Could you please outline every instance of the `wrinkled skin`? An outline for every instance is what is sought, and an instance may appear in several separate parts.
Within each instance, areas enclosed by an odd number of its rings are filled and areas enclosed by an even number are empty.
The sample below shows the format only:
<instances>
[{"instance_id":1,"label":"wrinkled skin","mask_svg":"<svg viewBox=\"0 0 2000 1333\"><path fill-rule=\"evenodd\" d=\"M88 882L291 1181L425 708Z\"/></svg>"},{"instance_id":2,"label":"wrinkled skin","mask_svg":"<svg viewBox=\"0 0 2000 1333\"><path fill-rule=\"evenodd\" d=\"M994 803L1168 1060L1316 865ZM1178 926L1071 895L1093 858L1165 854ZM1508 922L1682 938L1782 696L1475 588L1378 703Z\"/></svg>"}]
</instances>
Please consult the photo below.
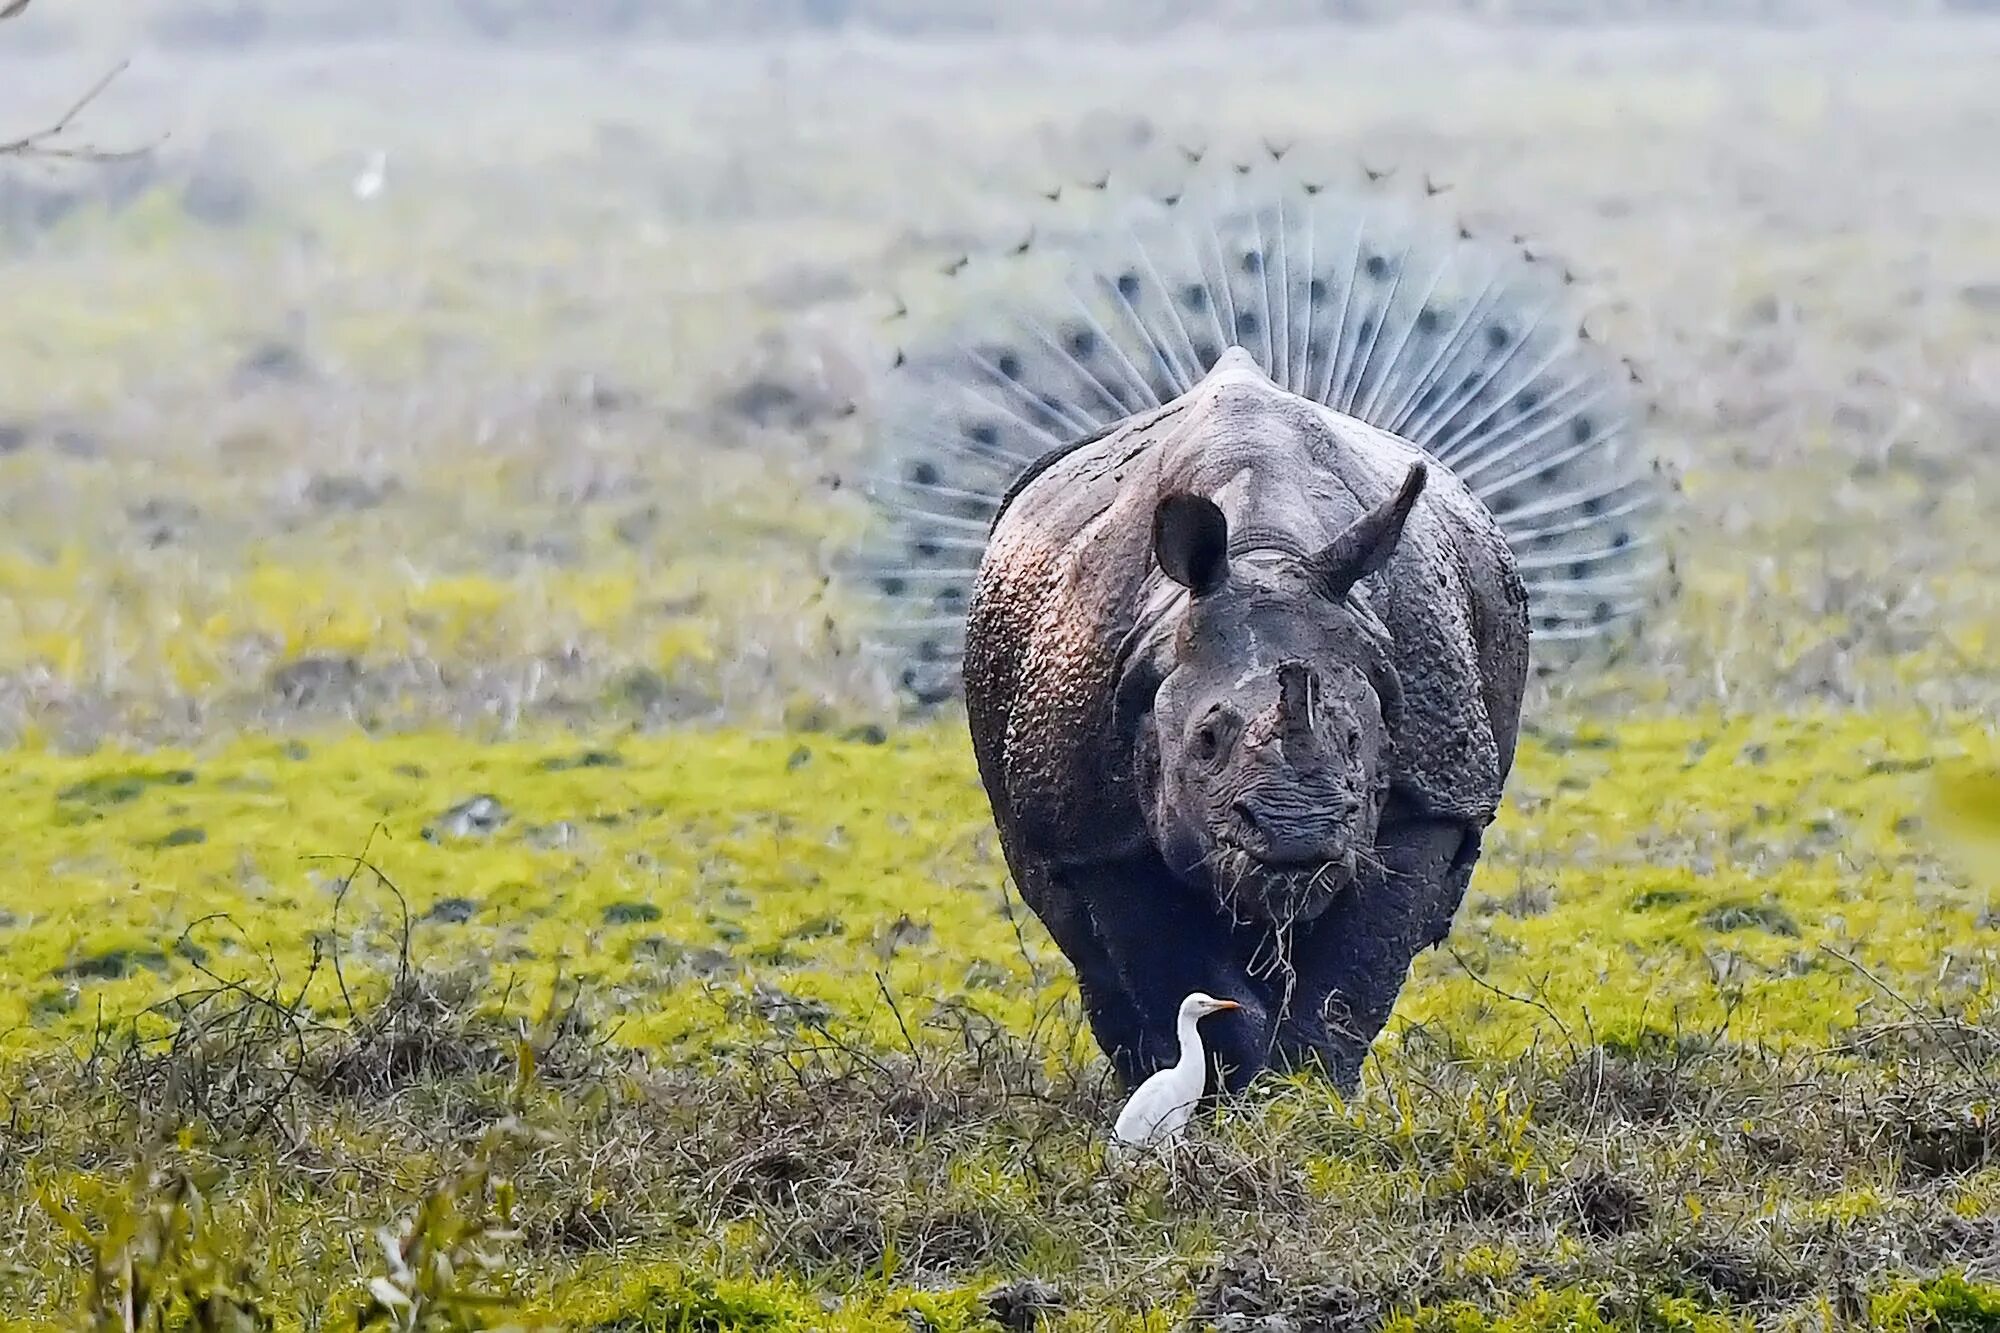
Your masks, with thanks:
<instances>
[{"instance_id":1,"label":"wrinkled skin","mask_svg":"<svg viewBox=\"0 0 2000 1333\"><path fill-rule=\"evenodd\" d=\"M1303 559L1261 551L1249 559L1229 559L1226 520L1212 504L1188 496L1169 496L1155 519L1155 556L1165 571L1192 592L1190 608L1162 661L1136 663L1126 669L1152 691L1152 713L1139 724L1135 765L1155 844L1172 875L1191 886L1205 888L1233 921L1248 918L1290 925L1315 919L1352 880L1363 858L1370 857L1390 788L1389 733L1402 697L1383 629L1346 600L1353 583L1383 564L1427 475L1419 464L1393 502L1326 550Z\"/></svg>"},{"instance_id":2,"label":"wrinkled skin","mask_svg":"<svg viewBox=\"0 0 2000 1333\"><path fill-rule=\"evenodd\" d=\"M1385 726L1378 695L1364 674L1341 662L1324 673L1306 657L1290 657L1249 675L1216 671L1213 659L1192 661L1169 677L1141 734L1137 768L1147 793L1148 818L1167 868L1184 883L1205 887L1232 918L1298 922L1314 920L1353 879L1361 859L1371 853L1388 791Z\"/></svg>"},{"instance_id":3,"label":"wrinkled skin","mask_svg":"<svg viewBox=\"0 0 2000 1333\"><path fill-rule=\"evenodd\" d=\"M970 606L964 681L973 741L1006 857L1023 896L1074 967L1094 1033L1128 1085L1176 1059L1175 1017L1183 997L1197 990L1240 1002L1203 1026L1223 1086L1240 1088L1264 1068L1310 1065L1351 1086L1417 954L1449 932L1510 764L1526 667L1526 600L1498 527L1458 481L1405 444L1283 392L1242 359L1227 359L1182 400L1053 462L1021 488L997 520Z\"/></svg>"}]
</instances>

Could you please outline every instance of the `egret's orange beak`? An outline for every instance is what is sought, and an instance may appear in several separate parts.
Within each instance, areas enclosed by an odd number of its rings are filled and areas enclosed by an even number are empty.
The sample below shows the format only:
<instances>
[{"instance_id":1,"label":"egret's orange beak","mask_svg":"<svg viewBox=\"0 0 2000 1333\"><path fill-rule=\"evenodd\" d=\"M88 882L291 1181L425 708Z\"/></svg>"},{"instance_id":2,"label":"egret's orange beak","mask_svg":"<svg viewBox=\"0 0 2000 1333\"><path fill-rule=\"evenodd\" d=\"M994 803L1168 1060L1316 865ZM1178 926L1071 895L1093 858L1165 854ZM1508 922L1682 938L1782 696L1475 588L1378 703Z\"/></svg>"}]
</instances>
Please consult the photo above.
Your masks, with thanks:
<instances>
[{"instance_id":1,"label":"egret's orange beak","mask_svg":"<svg viewBox=\"0 0 2000 1333\"><path fill-rule=\"evenodd\" d=\"M1222 999L1215 1002L1215 1011L1234 1010L1240 1010L1242 1007L1239 1003L1233 1000Z\"/></svg>"}]
</instances>

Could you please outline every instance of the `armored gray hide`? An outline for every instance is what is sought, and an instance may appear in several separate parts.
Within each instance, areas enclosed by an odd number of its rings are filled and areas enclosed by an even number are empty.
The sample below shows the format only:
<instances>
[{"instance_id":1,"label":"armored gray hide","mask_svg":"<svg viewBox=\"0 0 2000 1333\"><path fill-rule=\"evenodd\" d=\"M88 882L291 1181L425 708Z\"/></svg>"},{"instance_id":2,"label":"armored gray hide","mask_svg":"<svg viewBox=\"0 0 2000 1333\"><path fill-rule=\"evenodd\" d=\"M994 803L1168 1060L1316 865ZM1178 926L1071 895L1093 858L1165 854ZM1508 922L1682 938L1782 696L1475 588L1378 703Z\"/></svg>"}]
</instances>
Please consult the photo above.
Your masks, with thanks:
<instances>
[{"instance_id":1,"label":"armored gray hide","mask_svg":"<svg viewBox=\"0 0 2000 1333\"><path fill-rule=\"evenodd\" d=\"M1245 1009L1214 1021L1228 1081L1239 1084L1269 1063L1318 1059L1346 1081L1382 1023L1415 953L1447 930L1511 763L1527 666L1527 600L1507 543L1489 512L1446 468L1434 467L1384 565L1347 593L1348 611L1386 633L1401 699L1387 706L1386 799L1365 870L1305 922L1237 921L1211 885L1169 869L1142 809L1144 690L1131 676L1184 632L1192 594L1162 573L1153 546L1155 513L1167 495L1208 497L1226 518L1231 561L1300 561L1391 498L1422 454L1411 445L1278 387L1241 350L1232 350L1186 395L1047 461L1003 503L978 574L967 623L964 676L972 739L1009 863L1027 900L1075 965L1097 1036L1129 1079L1171 1058L1174 1006L1195 988L1241 1000Z\"/></svg>"}]
</instances>

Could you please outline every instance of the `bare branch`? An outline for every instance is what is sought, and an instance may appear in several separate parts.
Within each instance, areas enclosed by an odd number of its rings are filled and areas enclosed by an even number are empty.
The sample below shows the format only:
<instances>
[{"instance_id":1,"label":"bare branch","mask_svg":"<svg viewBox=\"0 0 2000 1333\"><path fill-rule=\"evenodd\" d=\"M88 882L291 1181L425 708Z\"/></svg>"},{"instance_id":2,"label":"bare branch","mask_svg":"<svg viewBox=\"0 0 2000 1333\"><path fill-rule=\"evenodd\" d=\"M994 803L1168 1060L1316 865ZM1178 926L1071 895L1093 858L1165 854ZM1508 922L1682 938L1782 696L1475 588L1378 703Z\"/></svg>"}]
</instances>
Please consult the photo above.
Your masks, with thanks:
<instances>
[{"instance_id":1,"label":"bare branch","mask_svg":"<svg viewBox=\"0 0 2000 1333\"><path fill-rule=\"evenodd\" d=\"M156 145L124 150L105 150L58 142L81 113L88 108L127 67L130 62L121 62L101 77L55 121L47 127L12 140L0 140L0 158L23 157L99 162L126 160L143 155ZM15 18L25 12L33 0L0 0L0 22Z\"/></svg>"},{"instance_id":2,"label":"bare branch","mask_svg":"<svg viewBox=\"0 0 2000 1333\"><path fill-rule=\"evenodd\" d=\"M13 140L0 140L0 157L26 157L95 162L128 160L149 153L158 144L150 144L135 149L107 150L58 142L81 113L91 105L128 66L130 62L121 62L100 78L53 123L42 129ZM12 0L13 8L0 15L0 20L20 13L31 0Z\"/></svg>"}]
</instances>

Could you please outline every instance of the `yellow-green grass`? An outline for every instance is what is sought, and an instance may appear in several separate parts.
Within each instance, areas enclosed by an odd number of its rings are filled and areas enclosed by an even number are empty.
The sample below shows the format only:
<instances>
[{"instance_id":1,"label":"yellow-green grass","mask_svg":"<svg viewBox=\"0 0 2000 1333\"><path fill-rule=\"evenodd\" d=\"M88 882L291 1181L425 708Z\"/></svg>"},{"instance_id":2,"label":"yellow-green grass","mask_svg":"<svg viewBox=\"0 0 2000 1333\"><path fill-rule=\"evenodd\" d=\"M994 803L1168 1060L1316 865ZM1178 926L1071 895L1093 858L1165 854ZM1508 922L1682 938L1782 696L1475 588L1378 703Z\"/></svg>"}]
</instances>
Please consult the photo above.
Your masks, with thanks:
<instances>
[{"instance_id":1,"label":"yellow-green grass","mask_svg":"<svg viewBox=\"0 0 2000 1333\"><path fill-rule=\"evenodd\" d=\"M1984 771L1995 755L1988 725L1903 712L1640 718L1531 729L1470 896L1447 947L1421 959L1357 1101L1344 1104L1307 1081L1228 1107L1189 1177L1124 1187L1093 1162L1102 1094L989 1104L991 1067L961 1065L965 1023L988 1021L1055 1080L1100 1077L1060 955L1008 892L982 795L956 724L888 736L711 732L476 742L445 734L232 741L197 751L16 752L4 776L6 909L0 928L0 1046L25 1134L12 1179L89 1219L118 1216L134 1146L167 1129L166 1161L208 1183L221 1242L281 1267L283 1301L352 1297L372 1267L352 1250L465 1159L508 1101L505 1078L473 1069L372 1107L328 1101L275 1141L225 1116L152 1121L113 1071L74 1095L124 1127L102 1147L43 1100L75 1058L164 1050L218 977L291 1001L334 1029L365 1027L408 954L504 1031L571 1004L594 1034L654 1070L556 1081L516 1105L547 1144L503 1157L528 1206L593 1216L627 1241L551 1244L545 1215L499 1281L528 1315L565 1327L905 1328L914 1309L939 1328L982 1327L985 1285L1027 1266L1069 1283L1069 1327L1172 1327L1217 1259L1253 1242L1281 1254L1286 1227L1348 1226L1373 1264L1432 1233L1446 1237L1425 1285L1378 1312L1396 1328L1619 1328L1641 1306L1657 1327L1738 1328L1773 1300L1805 1318L1820 1295L1753 1285L1744 1308L1619 1274L1618 1264L1733 1263L1730 1236L1874 1235L1993 1217L1995 1172L1977 1163L1911 1183L1894 1138L1867 1150L1825 1108L1922 1095L1939 1066L1880 1054L1991 1029L1996 928L1971 865L1941 859L1929 833L1938 771ZM1593 1164L1642 1182L1654 1230L1628 1245L1506 1219L1559 1206ZM45 1217L17 1207L23 1265L0 1285L47 1319L79 1293ZM1608 1142L1569 1079L1616 1070L1678 1091ZM915 1096L990 1108L971 1127L945 1118L882 1158L900 1094L870 1073L903 1061ZM1959 1299L1891 1264L1863 1285L1888 1327L1938 1327L1927 1301ZM1674 1072L1716 1049L1814 1081L1802 1097ZM874 1221L842 1221L801 1193L823 1171L848 1175ZM728 1181L800 1154L801 1184L740 1198ZM496 829L453 828L448 812L483 794L508 812ZM718 1155L694 1175L661 1166L708 1137ZM1979 1125L1974 1080L1936 1095ZM938 1175L906 1196L901 1153ZM1766 1137L1806 1144L1803 1156L1756 1157ZM789 1066L801 1080L795 1100L759 1080ZM995 1238L963 1240L969 1217Z\"/></svg>"},{"instance_id":2,"label":"yellow-green grass","mask_svg":"<svg viewBox=\"0 0 2000 1333\"><path fill-rule=\"evenodd\" d=\"M378 967L406 902L422 953L478 959L535 995L563 973L619 1020L621 1040L690 1056L721 1037L708 986L673 974L680 951L719 949L743 975L821 1001L871 1039L891 1035L876 973L900 996L966 995L1005 1023L1022 1023L1039 1001L1009 917L990 820L962 741L949 726L876 744L824 735L760 738L725 732L477 744L441 735L231 743L205 753L13 754L5 775L7 906L0 1022L16 1055L82 1036L104 1015L129 1017L190 979L188 950L217 970L300 969L317 943ZM1889 713L1765 719L1667 719L1529 735L1453 946L1479 974L1429 955L1398 1012L1496 1056L1550 1031L1545 1016L1479 985L1528 993L1603 1034L1727 1026L1736 1039L1825 1041L1837 1029L1896 1014L1882 984L1983 1005L2000 932L1986 922L1987 894L1939 867L1921 819L1933 763L1990 744L1984 725ZM484 793L510 812L497 832L456 837L440 827L450 806ZM401 892L402 904L363 874L333 916L339 889L363 851ZM900 917L928 931L887 945Z\"/></svg>"}]
</instances>

